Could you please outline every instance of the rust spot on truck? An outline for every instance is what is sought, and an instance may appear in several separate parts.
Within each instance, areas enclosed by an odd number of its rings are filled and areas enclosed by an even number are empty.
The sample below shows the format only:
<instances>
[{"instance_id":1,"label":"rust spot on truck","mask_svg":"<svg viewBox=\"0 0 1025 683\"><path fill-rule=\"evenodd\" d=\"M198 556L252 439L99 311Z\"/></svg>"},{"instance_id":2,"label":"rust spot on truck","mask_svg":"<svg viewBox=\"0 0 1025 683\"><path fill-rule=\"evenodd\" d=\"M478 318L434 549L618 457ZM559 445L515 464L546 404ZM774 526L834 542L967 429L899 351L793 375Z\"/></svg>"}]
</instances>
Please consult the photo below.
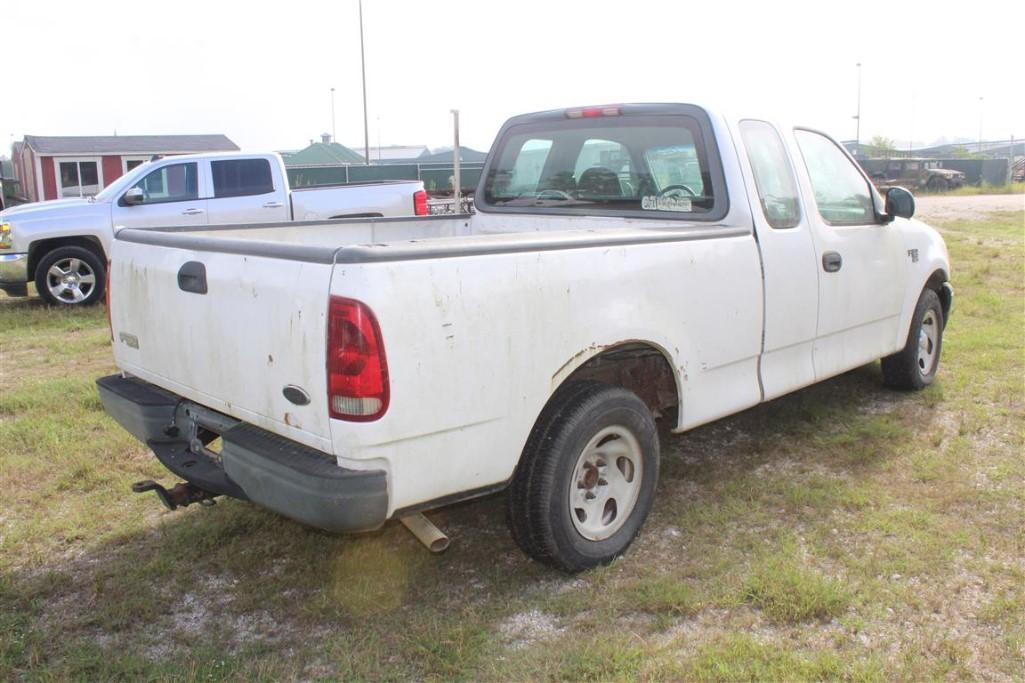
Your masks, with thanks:
<instances>
[{"instance_id":1,"label":"rust spot on truck","mask_svg":"<svg viewBox=\"0 0 1025 683\"><path fill-rule=\"evenodd\" d=\"M553 375L553 390L565 380L592 380L623 387L637 394L648 406L656 417L663 415L667 409L679 404L679 396L674 371L663 353L649 344L632 340L602 345L594 344L576 354Z\"/></svg>"}]
</instances>

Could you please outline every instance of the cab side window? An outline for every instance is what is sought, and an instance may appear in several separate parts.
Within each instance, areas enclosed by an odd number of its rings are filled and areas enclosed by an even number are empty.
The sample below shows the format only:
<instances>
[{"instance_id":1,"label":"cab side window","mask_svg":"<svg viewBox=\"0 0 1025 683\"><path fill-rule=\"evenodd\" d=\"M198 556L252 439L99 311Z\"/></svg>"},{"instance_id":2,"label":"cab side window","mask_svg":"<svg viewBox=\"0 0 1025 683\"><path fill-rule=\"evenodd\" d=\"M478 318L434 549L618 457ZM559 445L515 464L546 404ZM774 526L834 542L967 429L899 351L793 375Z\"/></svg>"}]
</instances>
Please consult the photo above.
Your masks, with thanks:
<instances>
[{"instance_id":1,"label":"cab side window","mask_svg":"<svg viewBox=\"0 0 1025 683\"><path fill-rule=\"evenodd\" d=\"M741 121L739 126L751 166L761 206L766 220L773 229L784 229L796 227L801 221L801 210L794 176L782 141L777 131L769 123L753 120Z\"/></svg>"},{"instance_id":2,"label":"cab side window","mask_svg":"<svg viewBox=\"0 0 1025 683\"><path fill-rule=\"evenodd\" d=\"M876 221L872 198L867 181L833 141L823 135L799 128L795 133L809 176L819 213L826 224L837 226L870 224Z\"/></svg>"},{"instance_id":3,"label":"cab side window","mask_svg":"<svg viewBox=\"0 0 1025 683\"><path fill-rule=\"evenodd\" d=\"M257 195L270 193L274 191L271 169L269 161L265 159L234 159L228 160L212 161L211 166L215 198Z\"/></svg>"},{"instance_id":4,"label":"cab side window","mask_svg":"<svg viewBox=\"0 0 1025 683\"><path fill-rule=\"evenodd\" d=\"M149 173L140 180L134 187L139 188L143 191L143 204L148 204L196 200L198 196L198 170L195 162L163 166Z\"/></svg>"}]
</instances>

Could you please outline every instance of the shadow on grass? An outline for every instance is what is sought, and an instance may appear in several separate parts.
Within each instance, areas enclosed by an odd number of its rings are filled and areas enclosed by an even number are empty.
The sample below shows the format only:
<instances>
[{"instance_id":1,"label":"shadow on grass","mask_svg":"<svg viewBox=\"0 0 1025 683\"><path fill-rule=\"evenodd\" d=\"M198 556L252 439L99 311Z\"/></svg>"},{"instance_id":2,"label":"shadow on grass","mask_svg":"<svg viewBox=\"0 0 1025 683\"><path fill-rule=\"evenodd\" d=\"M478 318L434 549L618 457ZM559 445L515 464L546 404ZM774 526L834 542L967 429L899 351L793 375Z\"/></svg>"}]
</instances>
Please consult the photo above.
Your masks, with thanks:
<instances>
[{"instance_id":1,"label":"shadow on grass","mask_svg":"<svg viewBox=\"0 0 1025 683\"><path fill-rule=\"evenodd\" d=\"M527 560L512 541L504 525L504 493L428 513L454 541L447 554L431 555L394 521L375 533L342 537L317 532L246 503L226 499L209 509L197 507L160 515L155 523L85 548L72 547L44 567L0 575L1 638L0 673L14 674L42 668L58 676L98 678L182 674L179 664L185 653L196 668L183 677L318 676L308 662L321 661L326 676L364 678L463 677L490 665L501 650L503 624L516 613L541 607L579 582ZM904 438L895 406L914 399L881 388L876 366L866 367L680 436L663 435L663 474L653 516L624 564L643 561L680 514L715 495L737 500L766 516L772 515L778 498L765 496L766 467L782 478L793 466L826 467L847 475L882 464ZM722 538L740 504L707 521L709 535ZM686 535L659 560L683 561ZM111 491L110 514L119 515L118 498L129 492ZM708 580L728 571L713 566L704 569ZM642 575L654 569L639 565L630 570ZM695 486L703 493L697 500L687 495ZM803 505L816 497L795 497Z\"/></svg>"}]
</instances>

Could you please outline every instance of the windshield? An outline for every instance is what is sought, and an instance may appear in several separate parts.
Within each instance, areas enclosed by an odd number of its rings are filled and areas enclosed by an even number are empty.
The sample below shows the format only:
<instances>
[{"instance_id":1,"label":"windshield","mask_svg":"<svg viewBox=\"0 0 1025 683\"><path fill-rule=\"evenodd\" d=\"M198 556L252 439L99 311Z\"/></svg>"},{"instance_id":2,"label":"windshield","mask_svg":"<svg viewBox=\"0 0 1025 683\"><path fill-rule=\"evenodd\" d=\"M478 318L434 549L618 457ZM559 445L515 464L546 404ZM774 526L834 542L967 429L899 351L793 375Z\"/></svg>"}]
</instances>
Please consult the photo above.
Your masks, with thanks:
<instances>
[{"instance_id":1,"label":"windshield","mask_svg":"<svg viewBox=\"0 0 1025 683\"><path fill-rule=\"evenodd\" d=\"M698 121L689 116L613 116L590 119L549 120L516 126L507 131L488 172L484 189L484 202L495 207L546 209L593 214L641 213L653 216L661 212L692 215L708 214L716 204L705 141Z\"/></svg>"},{"instance_id":2,"label":"windshield","mask_svg":"<svg viewBox=\"0 0 1025 683\"><path fill-rule=\"evenodd\" d=\"M124 191L130 187L146 173L152 168L152 162L146 162L139 165L124 175L120 177L97 194L95 196L95 200L103 202L115 199Z\"/></svg>"}]
</instances>

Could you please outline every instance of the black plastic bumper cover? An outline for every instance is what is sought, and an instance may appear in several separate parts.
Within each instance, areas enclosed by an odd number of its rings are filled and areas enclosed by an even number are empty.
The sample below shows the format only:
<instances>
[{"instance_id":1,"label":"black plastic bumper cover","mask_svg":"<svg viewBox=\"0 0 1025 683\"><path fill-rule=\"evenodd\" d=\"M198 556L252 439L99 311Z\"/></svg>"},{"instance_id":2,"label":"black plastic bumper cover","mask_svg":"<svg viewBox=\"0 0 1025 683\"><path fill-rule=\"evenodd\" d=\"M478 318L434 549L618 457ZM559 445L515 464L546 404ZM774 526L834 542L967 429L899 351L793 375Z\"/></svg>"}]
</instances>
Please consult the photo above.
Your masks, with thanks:
<instances>
[{"instance_id":1,"label":"black plastic bumper cover","mask_svg":"<svg viewBox=\"0 0 1025 683\"><path fill-rule=\"evenodd\" d=\"M175 474L207 491L250 501L308 525L334 532L370 530L379 527L386 519L388 502L386 476L384 471L357 471L339 467L333 456L239 421L218 435L223 439L219 462L201 453L194 453L185 435L189 433L188 417L183 417L183 407L194 405L178 396L138 379L114 375L97 379L97 385L104 408L124 428L151 448L158 459Z\"/></svg>"}]
</instances>

